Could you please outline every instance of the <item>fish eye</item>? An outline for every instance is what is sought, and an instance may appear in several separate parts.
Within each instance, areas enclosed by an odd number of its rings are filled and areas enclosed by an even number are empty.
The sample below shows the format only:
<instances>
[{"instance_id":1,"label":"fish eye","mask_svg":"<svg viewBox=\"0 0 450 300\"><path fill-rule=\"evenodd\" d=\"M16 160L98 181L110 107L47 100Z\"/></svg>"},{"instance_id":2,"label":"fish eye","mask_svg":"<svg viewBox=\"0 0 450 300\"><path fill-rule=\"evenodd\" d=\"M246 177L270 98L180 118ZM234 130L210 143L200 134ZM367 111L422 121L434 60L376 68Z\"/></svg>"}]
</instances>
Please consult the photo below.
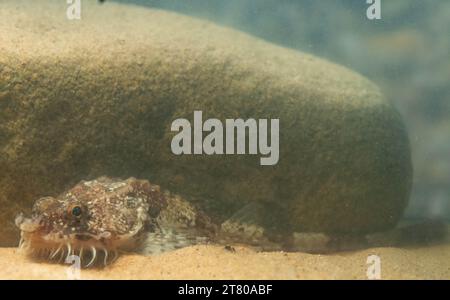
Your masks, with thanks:
<instances>
[{"instance_id":1,"label":"fish eye","mask_svg":"<svg viewBox=\"0 0 450 300\"><path fill-rule=\"evenodd\" d=\"M81 216L82 212L82 208L79 206L75 206L73 207L71 212L73 216L77 217Z\"/></svg>"}]
</instances>

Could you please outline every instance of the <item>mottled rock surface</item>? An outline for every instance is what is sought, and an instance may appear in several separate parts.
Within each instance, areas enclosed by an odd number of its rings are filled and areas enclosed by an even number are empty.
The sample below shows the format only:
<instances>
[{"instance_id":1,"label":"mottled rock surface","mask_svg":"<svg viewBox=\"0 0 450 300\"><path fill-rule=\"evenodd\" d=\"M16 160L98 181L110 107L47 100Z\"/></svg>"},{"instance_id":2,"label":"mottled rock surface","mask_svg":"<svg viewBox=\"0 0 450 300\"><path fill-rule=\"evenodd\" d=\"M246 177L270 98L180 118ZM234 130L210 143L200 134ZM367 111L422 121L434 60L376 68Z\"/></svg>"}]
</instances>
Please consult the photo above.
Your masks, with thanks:
<instances>
[{"instance_id":1,"label":"mottled rock surface","mask_svg":"<svg viewBox=\"0 0 450 300\"><path fill-rule=\"evenodd\" d=\"M146 178L172 191L193 199L215 218L224 220L247 203L257 201L280 211L274 222L287 219L289 228L298 231L334 232L367 232L387 229L395 225L407 204L411 181L411 168L409 142L399 115L373 84L350 70L312 56L276 46L235 31L206 22L166 12L112 4L98 5L93 1L83 3L82 20L67 21L65 1L7 1L0 3L0 206L0 245L12 245L19 238L12 221L19 211L28 212L37 197L57 194L81 180L103 176ZM257 156L174 156L169 148L173 134L170 130L171 121L181 117L191 119L195 109L203 110L204 118L280 118L280 160L278 165L261 167Z\"/></svg>"}]
</instances>

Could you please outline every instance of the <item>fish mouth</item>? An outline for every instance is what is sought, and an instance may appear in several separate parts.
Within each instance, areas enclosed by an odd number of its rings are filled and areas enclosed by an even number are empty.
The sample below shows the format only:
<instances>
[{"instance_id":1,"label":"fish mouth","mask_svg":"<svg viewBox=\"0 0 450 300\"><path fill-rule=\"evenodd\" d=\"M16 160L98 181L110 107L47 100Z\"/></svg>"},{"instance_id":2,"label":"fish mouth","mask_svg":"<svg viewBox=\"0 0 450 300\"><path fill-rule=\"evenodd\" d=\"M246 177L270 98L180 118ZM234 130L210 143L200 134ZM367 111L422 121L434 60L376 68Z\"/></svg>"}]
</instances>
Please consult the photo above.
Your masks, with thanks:
<instances>
[{"instance_id":1,"label":"fish mouth","mask_svg":"<svg viewBox=\"0 0 450 300\"><path fill-rule=\"evenodd\" d=\"M16 226L23 232L27 232L29 233L36 232L41 227L40 222L41 224L41 218L35 218L33 219L24 217L23 213L20 213L20 214L16 216L15 221Z\"/></svg>"},{"instance_id":2,"label":"fish mouth","mask_svg":"<svg viewBox=\"0 0 450 300\"><path fill-rule=\"evenodd\" d=\"M16 217L16 224L21 231L21 236L18 248L20 252L35 259L48 261L58 263L74 263L79 262L80 268L88 268L92 266L106 266L114 262L118 257L119 252L110 240L111 234L108 232L104 232L98 235L94 235L89 233L80 233L62 234L58 231L53 231L47 232L41 222L41 218L26 218L21 214Z\"/></svg>"}]
</instances>

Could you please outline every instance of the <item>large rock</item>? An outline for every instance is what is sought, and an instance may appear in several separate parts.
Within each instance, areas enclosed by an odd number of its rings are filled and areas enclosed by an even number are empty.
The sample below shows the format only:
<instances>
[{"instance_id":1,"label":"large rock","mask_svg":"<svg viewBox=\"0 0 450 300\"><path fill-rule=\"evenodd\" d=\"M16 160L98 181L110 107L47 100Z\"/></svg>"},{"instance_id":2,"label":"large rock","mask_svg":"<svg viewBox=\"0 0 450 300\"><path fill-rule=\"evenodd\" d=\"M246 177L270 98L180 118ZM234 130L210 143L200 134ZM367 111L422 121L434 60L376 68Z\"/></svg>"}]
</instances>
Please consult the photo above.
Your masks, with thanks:
<instances>
[{"instance_id":1,"label":"large rock","mask_svg":"<svg viewBox=\"0 0 450 300\"><path fill-rule=\"evenodd\" d=\"M29 210L36 197L57 194L82 179L90 179L101 175L146 178L170 190L194 199L221 222L249 202L272 204L277 222L286 221L288 228L298 231L333 232L369 232L394 227L408 202L411 180L410 150L407 136L399 116L371 82L349 70L313 56L282 48L238 32L203 21L167 12L108 3L104 5L83 1L81 20L67 21L65 1L31 1L3 0L0 5L0 206L0 245L11 245L18 238L13 222L16 213ZM182 117L191 119L196 108L202 110L205 118L280 118L280 160L276 166L259 166L259 156L175 156L169 146L173 135L169 128L173 120Z\"/></svg>"}]
</instances>

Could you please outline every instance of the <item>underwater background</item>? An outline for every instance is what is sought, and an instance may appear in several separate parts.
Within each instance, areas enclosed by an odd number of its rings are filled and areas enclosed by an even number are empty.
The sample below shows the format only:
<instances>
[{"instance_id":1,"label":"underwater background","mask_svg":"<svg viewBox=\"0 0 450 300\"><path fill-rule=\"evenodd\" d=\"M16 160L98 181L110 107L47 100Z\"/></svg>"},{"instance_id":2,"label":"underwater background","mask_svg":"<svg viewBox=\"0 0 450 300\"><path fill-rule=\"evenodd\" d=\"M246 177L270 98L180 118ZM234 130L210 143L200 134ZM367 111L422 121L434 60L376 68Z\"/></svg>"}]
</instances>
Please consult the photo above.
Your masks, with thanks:
<instances>
[{"instance_id":1,"label":"underwater background","mask_svg":"<svg viewBox=\"0 0 450 300\"><path fill-rule=\"evenodd\" d=\"M213 0L123 0L115 2L135 4L170 10L202 18L249 33L271 42L329 59L359 72L378 84L400 112L406 124L411 141L414 172L414 179L412 195L405 215L406 219L444 218L450 221L450 23L450 1L444 0L423 1L419 0L406 0L382 1L382 20L370 20L365 16L368 5L364 0L229 0L225 1Z\"/></svg>"},{"instance_id":2,"label":"underwater background","mask_svg":"<svg viewBox=\"0 0 450 300\"><path fill-rule=\"evenodd\" d=\"M0 279L312 279L450 279L450 154L450 37L450 1L382 0L381 20L368 20L366 0L147 0L143 1L83 0L80 16L63 0L0 0L0 205L4 208L0 214ZM274 168L260 167L260 156L177 156L171 147L174 118L191 118L194 111L205 108L205 118L279 118L283 122L280 136L282 161ZM78 275L67 273L69 254L79 257ZM411 150L414 169L413 190L409 198L411 183ZM376 84L395 107L387 104Z\"/></svg>"}]
</instances>

